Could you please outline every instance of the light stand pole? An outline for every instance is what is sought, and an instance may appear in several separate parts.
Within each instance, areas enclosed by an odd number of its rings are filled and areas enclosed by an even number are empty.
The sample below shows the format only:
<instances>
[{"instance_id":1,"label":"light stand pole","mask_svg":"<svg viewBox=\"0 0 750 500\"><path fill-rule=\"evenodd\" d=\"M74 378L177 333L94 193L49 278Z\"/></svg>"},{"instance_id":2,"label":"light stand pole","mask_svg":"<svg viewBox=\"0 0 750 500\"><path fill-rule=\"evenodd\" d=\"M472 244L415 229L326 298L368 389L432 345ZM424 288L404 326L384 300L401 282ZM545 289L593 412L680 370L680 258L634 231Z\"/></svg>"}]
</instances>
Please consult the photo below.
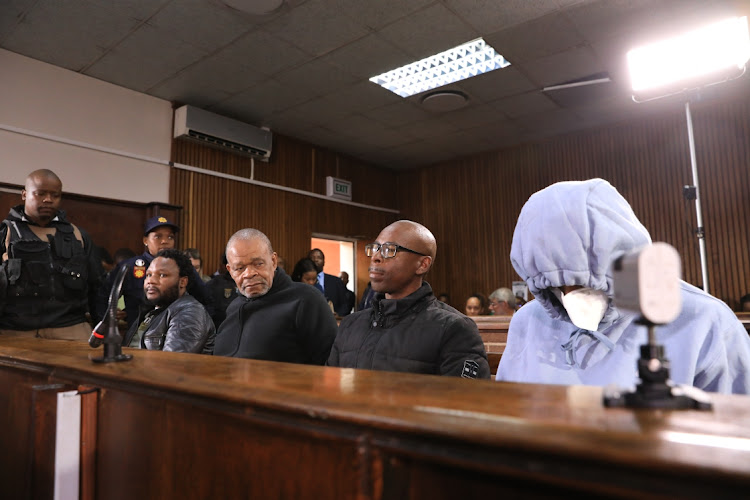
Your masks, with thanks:
<instances>
[{"instance_id":1,"label":"light stand pole","mask_svg":"<svg viewBox=\"0 0 750 500\"><path fill-rule=\"evenodd\" d=\"M688 95L685 105L693 185L685 187L687 200L693 199L689 192L693 190L696 207L696 236L698 237L703 290L709 294L709 282L705 239L692 119L689 92L741 77L744 73L747 62L750 58L750 33L746 17L734 17L708 25L673 38L631 50L627 54L633 92L633 100L639 103L659 98L684 94Z\"/></svg>"},{"instance_id":2,"label":"light stand pole","mask_svg":"<svg viewBox=\"0 0 750 500\"><path fill-rule=\"evenodd\" d=\"M707 264L707 258L704 225L703 227L702 211L700 201L700 194L698 173L695 149L695 144L689 99L685 104L686 117L690 151L691 166L693 182L695 189L696 219L697 228L696 229L696 234L699 244L699 248L703 289L707 293L709 293L709 286Z\"/></svg>"}]
</instances>

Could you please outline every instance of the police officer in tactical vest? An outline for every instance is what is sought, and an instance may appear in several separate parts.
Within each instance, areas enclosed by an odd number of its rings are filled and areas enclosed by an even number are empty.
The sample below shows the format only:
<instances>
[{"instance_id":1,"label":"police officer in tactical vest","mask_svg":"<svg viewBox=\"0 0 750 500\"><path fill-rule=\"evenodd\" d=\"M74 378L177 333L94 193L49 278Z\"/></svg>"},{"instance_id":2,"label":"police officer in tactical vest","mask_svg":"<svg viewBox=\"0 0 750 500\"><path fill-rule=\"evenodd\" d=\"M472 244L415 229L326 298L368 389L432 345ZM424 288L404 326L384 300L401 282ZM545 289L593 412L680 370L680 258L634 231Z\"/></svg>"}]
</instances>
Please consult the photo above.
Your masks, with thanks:
<instances>
[{"instance_id":1,"label":"police officer in tactical vest","mask_svg":"<svg viewBox=\"0 0 750 500\"><path fill-rule=\"evenodd\" d=\"M33 171L27 178L22 193L23 204L12 208L7 217L0 225L0 253L2 257L2 268L0 274L0 335L10 335L87 341L91 333L91 327L85 316L89 306L89 293L97 284L98 277L91 254L93 245L88 234L66 220L64 211L59 210L63 184L55 172L45 169Z\"/></svg>"}]
</instances>

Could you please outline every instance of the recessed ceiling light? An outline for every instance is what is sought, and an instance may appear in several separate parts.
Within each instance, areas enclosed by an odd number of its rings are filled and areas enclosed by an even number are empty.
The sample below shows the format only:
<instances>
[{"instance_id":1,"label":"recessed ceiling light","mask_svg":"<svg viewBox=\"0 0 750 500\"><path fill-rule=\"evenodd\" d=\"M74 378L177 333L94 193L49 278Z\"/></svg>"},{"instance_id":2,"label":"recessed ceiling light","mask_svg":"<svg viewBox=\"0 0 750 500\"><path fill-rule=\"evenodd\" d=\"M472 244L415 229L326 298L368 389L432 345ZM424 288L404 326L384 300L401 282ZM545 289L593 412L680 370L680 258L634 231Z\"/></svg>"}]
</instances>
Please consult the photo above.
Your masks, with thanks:
<instances>
[{"instance_id":1,"label":"recessed ceiling light","mask_svg":"<svg viewBox=\"0 0 750 500\"><path fill-rule=\"evenodd\" d=\"M234 9L253 15L263 15L268 14L276 10L283 4L283 0L223 0L224 4Z\"/></svg>"},{"instance_id":2,"label":"recessed ceiling light","mask_svg":"<svg viewBox=\"0 0 750 500\"><path fill-rule=\"evenodd\" d=\"M499 54L481 38L479 38L440 53L395 69L369 79L371 81L403 97L408 97L429 90L508 66L511 64Z\"/></svg>"},{"instance_id":3,"label":"recessed ceiling light","mask_svg":"<svg viewBox=\"0 0 750 500\"><path fill-rule=\"evenodd\" d=\"M448 90L450 91L437 91L427 94L421 101L424 108L430 111L441 112L447 112L462 108L468 104L467 96L461 92Z\"/></svg>"}]
</instances>

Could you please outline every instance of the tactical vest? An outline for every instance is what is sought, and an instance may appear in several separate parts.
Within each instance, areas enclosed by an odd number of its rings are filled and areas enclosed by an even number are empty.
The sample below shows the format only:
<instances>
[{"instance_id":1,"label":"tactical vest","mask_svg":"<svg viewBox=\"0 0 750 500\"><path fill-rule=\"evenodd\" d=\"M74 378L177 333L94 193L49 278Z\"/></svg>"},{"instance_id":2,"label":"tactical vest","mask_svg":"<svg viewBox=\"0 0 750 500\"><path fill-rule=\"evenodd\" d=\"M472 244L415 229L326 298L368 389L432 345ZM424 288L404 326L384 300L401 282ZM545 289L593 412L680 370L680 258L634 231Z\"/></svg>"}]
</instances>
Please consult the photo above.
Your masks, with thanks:
<instances>
[{"instance_id":1,"label":"tactical vest","mask_svg":"<svg viewBox=\"0 0 750 500\"><path fill-rule=\"evenodd\" d=\"M83 245L76 237L74 228L70 223L53 221L50 226L56 230L54 235L47 235L47 242L41 239L23 222L4 220L3 225L7 228L6 247L8 259L2 265L7 283L5 305L0 327L23 330L39 328L65 326L79 322L87 310L88 298L87 292L88 264Z\"/></svg>"}]
</instances>

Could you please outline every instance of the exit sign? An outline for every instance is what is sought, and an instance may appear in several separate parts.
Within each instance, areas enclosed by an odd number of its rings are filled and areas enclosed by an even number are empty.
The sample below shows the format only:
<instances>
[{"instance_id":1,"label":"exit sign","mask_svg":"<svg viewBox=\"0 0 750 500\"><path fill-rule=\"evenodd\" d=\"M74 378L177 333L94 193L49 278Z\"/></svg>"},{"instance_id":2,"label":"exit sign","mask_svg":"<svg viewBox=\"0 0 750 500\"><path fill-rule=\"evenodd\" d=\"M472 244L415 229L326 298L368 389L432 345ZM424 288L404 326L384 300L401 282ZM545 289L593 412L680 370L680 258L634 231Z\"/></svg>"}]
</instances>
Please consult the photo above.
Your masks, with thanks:
<instances>
[{"instance_id":1,"label":"exit sign","mask_svg":"<svg viewBox=\"0 0 750 500\"><path fill-rule=\"evenodd\" d=\"M352 189L352 183L348 181L332 177L333 176L326 176L326 195L329 197L351 201L352 197L351 193Z\"/></svg>"}]
</instances>

